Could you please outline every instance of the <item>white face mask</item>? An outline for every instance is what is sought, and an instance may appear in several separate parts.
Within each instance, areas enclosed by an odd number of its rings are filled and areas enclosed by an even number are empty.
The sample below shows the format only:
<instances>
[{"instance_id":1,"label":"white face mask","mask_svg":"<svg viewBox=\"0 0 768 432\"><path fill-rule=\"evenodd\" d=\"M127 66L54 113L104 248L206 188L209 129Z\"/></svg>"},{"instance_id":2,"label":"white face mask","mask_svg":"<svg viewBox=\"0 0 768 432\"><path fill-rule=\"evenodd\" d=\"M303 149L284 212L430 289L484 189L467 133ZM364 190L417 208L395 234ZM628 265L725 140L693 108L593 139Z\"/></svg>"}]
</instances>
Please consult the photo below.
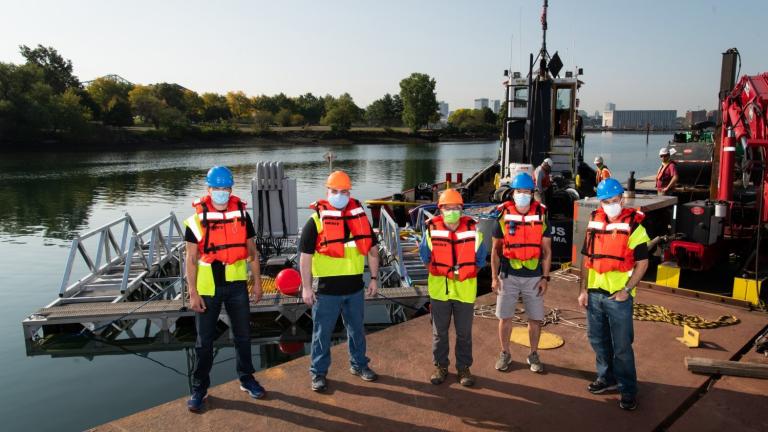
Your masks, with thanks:
<instances>
[{"instance_id":1,"label":"white face mask","mask_svg":"<svg viewBox=\"0 0 768 432\"><path fill-rule=\"evenodd\" d=\"M529 206L531 201L532 195L530 194L521 193L515 192L513 195L513 199L515 203L516 206L519 207L524 208Z\"/></svg>"},{"instance_id":2,"label":"white face mask","mask_svg":"<svg viewBox=\"0 0 768 432\"><path fill-rule=\"evenodd\" d=\"M615 203L607 204L602 204L602 207L604 211L609 218L614 218L618 216L621 212L622 211L622 207L620 202Z\"/></svg>"}]
</instances>

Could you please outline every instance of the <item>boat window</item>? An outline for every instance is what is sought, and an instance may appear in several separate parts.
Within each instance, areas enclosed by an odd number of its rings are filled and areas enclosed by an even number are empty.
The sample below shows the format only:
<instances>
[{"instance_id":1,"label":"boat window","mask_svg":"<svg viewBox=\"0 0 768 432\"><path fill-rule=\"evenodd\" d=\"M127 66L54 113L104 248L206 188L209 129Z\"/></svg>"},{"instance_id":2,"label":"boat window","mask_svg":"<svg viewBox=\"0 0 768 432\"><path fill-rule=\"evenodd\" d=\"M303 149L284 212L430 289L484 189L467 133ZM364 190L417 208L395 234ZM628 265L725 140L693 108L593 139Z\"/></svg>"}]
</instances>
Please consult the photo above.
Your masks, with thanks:
<instances>
[{"instance_id":1,"label":"boat window","mask_svg":"<svg viewBox=\"0 0 768 432\"><path fill-rule=\"evenodd\" d=\"M523 108L527 107L528 97L528 87L516 87L514 90L514 99L513 108Z\"/></svg>"},{"instance_id":2,"label":"boat window","mask_svg":"<svg viewBox=\"0 0 768 432\"><path fill-rule=\"evenodd\" d=\"M572 88L558 88L556 91L556 95L554 115L554 131L557 136L569 136L571 133L571 129L573 117L571 113Z\"/></svg>"}]
</instances>

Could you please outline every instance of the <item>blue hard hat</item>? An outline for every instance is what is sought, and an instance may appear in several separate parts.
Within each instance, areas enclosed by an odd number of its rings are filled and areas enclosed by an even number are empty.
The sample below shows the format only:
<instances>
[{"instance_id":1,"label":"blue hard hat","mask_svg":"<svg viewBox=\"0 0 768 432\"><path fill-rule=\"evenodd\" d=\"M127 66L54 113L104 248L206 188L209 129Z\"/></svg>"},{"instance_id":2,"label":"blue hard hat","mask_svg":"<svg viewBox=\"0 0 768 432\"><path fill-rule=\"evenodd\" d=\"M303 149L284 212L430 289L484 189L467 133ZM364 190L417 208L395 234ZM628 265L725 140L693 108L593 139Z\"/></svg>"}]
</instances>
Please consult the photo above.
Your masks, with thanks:
<instances>
[{"instance_id":1,"label":"blue hard hat","mask_svg":"<svg viewBox=\"0 0 768 432\"><path fill-rule=\"evenodd\" d=\"M597 199L602 200L609 199L616 196L620 195L624 193L624 189L620 183L620 182L613 178L607 178L599 183L597 187Z\"/></svg>"},{"instance_id":2,"label":"blue hard hat","mask_svg":"<svg viewBox=\"0 0 768 432\"><path fill-rule=\"evenodd\" d=\"M511 186L514 189L523 189L534 190L535 186L533 178L528 173L522 172L516 175L513 179Z\"/></svg>"},{"instance_id":3,"label":"blue hard hat","mask_svg":"<svg viewBox=\"0 0 768 432\"><path fill-rule=\"evenodd\" d=\"M214 166L208 171L206 179L209 187L227 188L231 188L234 183L233 176L231 172L227 167L221 166Z\"/></svg>"}]
</instances>

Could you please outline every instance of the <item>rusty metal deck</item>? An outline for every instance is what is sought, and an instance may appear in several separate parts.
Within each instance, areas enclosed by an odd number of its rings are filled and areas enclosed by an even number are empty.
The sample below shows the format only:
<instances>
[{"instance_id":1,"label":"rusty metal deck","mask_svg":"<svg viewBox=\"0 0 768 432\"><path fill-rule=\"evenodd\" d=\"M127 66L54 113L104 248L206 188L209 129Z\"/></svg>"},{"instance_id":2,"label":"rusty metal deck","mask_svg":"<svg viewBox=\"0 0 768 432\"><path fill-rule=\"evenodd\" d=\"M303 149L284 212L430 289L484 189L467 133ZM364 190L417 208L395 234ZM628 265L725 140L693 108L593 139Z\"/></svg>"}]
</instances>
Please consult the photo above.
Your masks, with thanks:
<instances>
[{"instance_id":1,"label":"rusty metal deck","mask_svg":"<svg viewBox=\"0 0 768 432\"><path fill-rule=\"evenodd\" d=\"M713 319L725 314L734 314L742 320L738 325L701 331L701 336L709 348L688 349L674 338L682 334L682 329L665 323L635 322L635 348L640 386L640 407L633 413L618 409L616 394L592 395L585 388L594 377L594 356L583 329L565 325L550 325L544 329L564 337L565 346L540 352L547 373L539 375L531 373L523 363L528 349L514 344L511 350L515 363L511 372L502 373L493 369L499 350L496 333L497 320L476 317L474 324L474 364L472 369L478 381L475 388L464 388L457 384L453 369L447 383L439 386L431 385L428 380L432 370L431 347L431 327L427 316L371 334L368 339L368 355L372 360L371 366L381 375L378 382L366 383L348 373L347 348L342 344L332 348L333 362L329 376L329 391L325 394L315 394L309 389L308 356L257 373L257 377L269 391L267 398L259 401L246 398L234 381L210 389L207 410L201 415L187 413L184 394L179 399L98 427L97 431L156 430L258 430L281 431L310 430L376 431L603 430L647 431L656 429L670 418L680 418L671 425L675 430L725 430L726 425L739 424L738 430L764 430L764 413L751 407L765 406L768 381L751 382L748 388L734 384L719 396L713 390L681 414L681 407L708 381L708 376L691 374L686 370L683 359L690 355L727 359L734 357L768 322L766 314L727 305L682 297L649 290L640 290L638 302L662 305L672 310ZM562 317L575 324L584 324L585 314L576 307L577 286L572 274L554 280L545 298L546 307L560 309ZM719 403L744 407L731 409L740 422L731 424L717 408ZM479 298L478 304L492 303L496 298L492 294ZM687 428L688 415L695 416L697 429ZM705 405L709 396L714 405Z\"/></svg>"}]
</instances>

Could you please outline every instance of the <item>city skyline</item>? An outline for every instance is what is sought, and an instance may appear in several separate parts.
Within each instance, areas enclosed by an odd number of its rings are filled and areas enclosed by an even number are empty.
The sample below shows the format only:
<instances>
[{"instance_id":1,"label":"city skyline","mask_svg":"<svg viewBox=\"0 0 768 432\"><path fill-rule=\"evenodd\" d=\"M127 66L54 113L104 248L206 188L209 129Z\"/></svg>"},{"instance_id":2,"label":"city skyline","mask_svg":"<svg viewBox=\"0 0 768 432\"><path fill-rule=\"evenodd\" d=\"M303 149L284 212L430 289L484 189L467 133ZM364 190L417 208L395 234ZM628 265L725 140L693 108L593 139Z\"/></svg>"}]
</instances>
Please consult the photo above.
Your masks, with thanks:
<instances>
[{"instance_id":1,"label":"city skyline","mask_svg":"<svg viewBox=\"0 0 768 432\"><path fill-rule=\"evenodd\" d=\"M128 9L117 3L85 1L72 4L49 1L5 4L4 24L0 29L0 61L20 63L19 44L52 46L74 63L76 76L85 81L114 72L135 83L175 82L200 93L210 91L221 93L241 90L250 95L285 93L293 97L310 91L316 95L350 93L359 106L366 106L386 93L399 93L399 81L413 72L427 73L437 81L436 96L454 108L471 108L476 97L504 100L503 69L527 72L528 53L539 51L541 2L491 1L480 4L456 1L365 3L344 0L331 3L296 1L290 7L272 2L136 2ZM683 114L686 110L711 109L716 105L721 59L720 53L735 45L742 54L741 74L755 74L768 70L768 60L759 41L766 39L768 32L760 20L768 15L768 3L755 0L734 1L726 7L714 0L669 2L654 0L642 3L595 0L585 6L570 2L549 2L547 45L551 54L558 50L567 70L584 67L580 109L600 112L609 101L626 110L673 109ZM739 23L725 29L724 23Z\"/></svg>"}]
</instances>

